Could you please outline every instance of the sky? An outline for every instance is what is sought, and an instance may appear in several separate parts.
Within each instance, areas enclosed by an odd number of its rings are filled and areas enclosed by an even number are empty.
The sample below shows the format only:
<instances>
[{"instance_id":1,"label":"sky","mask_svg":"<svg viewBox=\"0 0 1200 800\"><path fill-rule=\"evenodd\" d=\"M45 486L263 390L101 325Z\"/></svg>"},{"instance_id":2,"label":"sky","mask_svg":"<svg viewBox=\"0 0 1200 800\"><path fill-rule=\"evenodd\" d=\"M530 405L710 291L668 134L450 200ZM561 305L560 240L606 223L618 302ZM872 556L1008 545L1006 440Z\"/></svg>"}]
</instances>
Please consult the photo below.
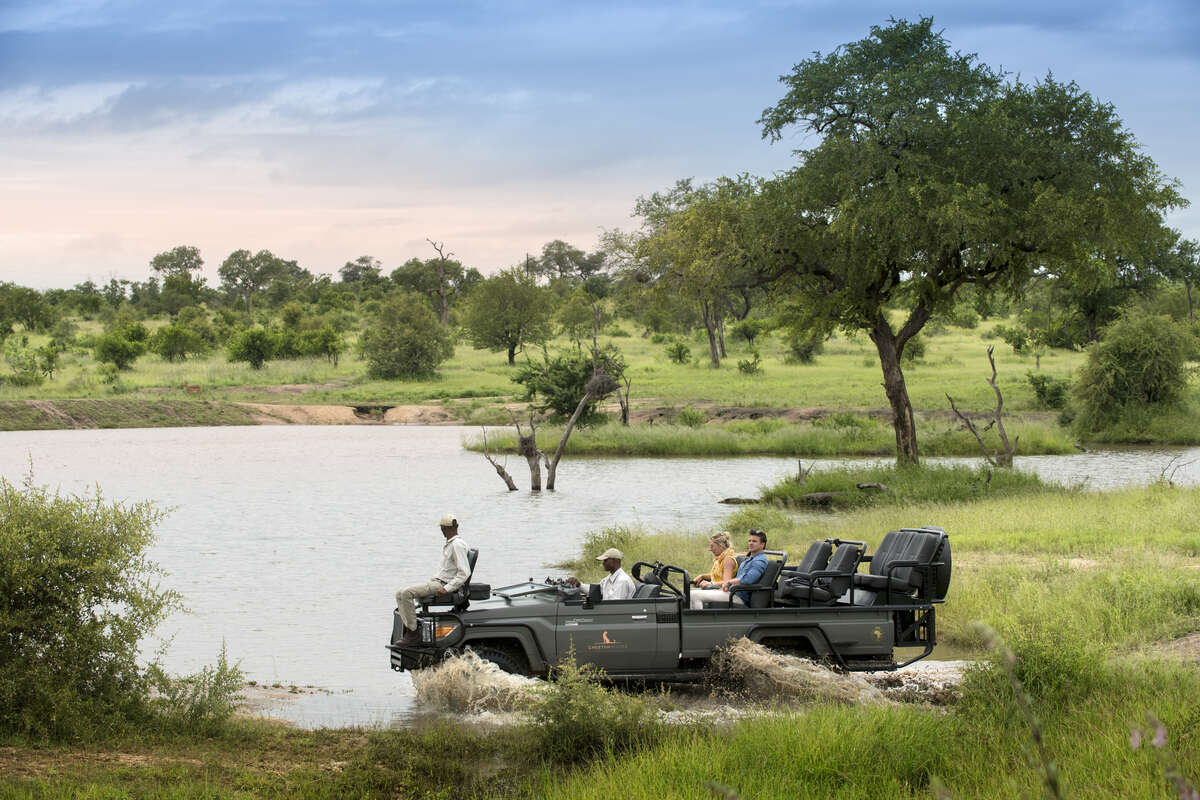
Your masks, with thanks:
<instances>
[{"instance_id":1,"label":"sky","mask_svg":"<svg viewBox=\"0 0 1200 800\"><path fill-rule=\"evenodd\" d=\"M387 272L410 258L435 256L427 237L484 274L518 263L555 238L592 251L603 229L637 227L630 215L636 199L689 176L701 180L744 172L766 176L793 165L797 137L774 144L762 139L756 119L784 93L777 79L804 58L865 37L871 25L931 15L953 47L1032 81L1052 72L1110 103L1163 171L1181 182L1184 196L1200 205L1200 4L1192 0L1017 0L858 2L847 0L761 0L655 3L495 0L419 2L400 0L0 0L0 279L41 289L117 279L145 280L153 255L182 244L200 247L210 284L220 263L235 249L269 250L316 273L331 273L363 254L379 258ZM1200 207L1173 212L1168 221L1191 238L1200 237Z\"/></svg>"}]
</instances>

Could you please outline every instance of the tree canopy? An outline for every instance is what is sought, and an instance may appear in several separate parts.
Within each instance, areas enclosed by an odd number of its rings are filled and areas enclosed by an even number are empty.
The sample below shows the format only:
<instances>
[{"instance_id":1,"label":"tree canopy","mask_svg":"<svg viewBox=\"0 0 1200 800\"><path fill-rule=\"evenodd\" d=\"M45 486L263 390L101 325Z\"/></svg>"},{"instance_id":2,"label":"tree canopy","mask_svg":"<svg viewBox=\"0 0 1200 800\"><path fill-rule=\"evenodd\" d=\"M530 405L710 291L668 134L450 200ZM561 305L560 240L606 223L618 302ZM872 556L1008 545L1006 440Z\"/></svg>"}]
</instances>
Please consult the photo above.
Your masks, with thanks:
<instances>
[{"instance_id":1,"label":"tree canopy","mask_svg":"<svg viewBox=\"0 0 1200 800\"><path fill-rule=\"evenodd\" d=\"M492 277L484 280L473 292L464 321L464 327L471 342L476 349L505 350L509 364L515 364L515 353L526 344L543 341L550 335L553 294L548 290L537 285L534 276L518 269L507 269Z\"/></svg>"},{"instance_id":2,"label":"tree canopy","mask_svg":"<svg viewBox=\"0 0 1200 800\"><path fill-rule=\"evenodd\" d=\"M1007 80L1004 74L950 48L929 17L914 23L895 19L886 27L872 27L869 37L803 61L781 79L788 91L760 120L764 137L777 142L793 126L816 139L813 147L797 150L798 166L763 185L758 206L768 278L791 300L794 314L810 326L829 325L867 332L879 351L886 393L895 417L898 461L913 464L919 459L914 422L899 357L935 311L948 308L964 286L1017 295L1037 271L1055 275L1113 271L1120 259L1137 262L1163 240L1162 212L1184 203L1175 186L1140 149L1113 109L1073 84L1048 77L1033 84ZM899 303L908 309L893 323L886 307Z\"/></svg>"}]
</instances>

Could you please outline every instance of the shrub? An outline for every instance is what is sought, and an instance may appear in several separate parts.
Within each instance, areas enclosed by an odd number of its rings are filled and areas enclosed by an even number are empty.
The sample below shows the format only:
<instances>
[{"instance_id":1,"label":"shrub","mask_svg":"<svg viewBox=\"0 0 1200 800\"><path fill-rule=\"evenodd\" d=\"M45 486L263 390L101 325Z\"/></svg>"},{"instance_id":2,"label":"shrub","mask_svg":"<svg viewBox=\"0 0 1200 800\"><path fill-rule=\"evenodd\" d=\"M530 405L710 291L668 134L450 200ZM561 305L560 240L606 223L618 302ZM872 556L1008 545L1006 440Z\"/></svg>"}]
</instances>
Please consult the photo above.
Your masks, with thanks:
<instances>
[{"instance_id":1,"label":"shrub","mask_svg":"<svg viewBox=\"0 0 1200 800\"><path fill-rule=\"evenodd\" d=\"M704 424L706 420L704 413L689 404L681 409L677 417L677 421L681 424L691 428L695 428Z\"/></svg>"},{"instance_id":2,"label":"shrub","mask_svg":"<svg viewBox=\"0 0 1200 800\"><path fill-rule=\"evenodd\" d=\"M641 699L605 687L600 684L601 670L593 665L577 665L573 647L554 671L554 681L544 689L540 700L531 710L529 728L535 746L542 757L553 762L567 763L584 761L598 755L628 751L634 747L652 745L661 735L661 726L653 709Z\"/></svg>"},{"instance_id":3,"label":"shrub","mask_svg":"<svg viewBox=\"0 0 1200 800\"><path fill-rule=\"evenodd\" d=\"M203 667L200 672L187 676L175 677L166 673L156 664L150 666L147 675L155 693L149 704L156 714L156 723L166 730L195 736L210 737L225 733L231 719L241 702L238 694L245 678L238 665L228 665L226 649L223 644L215 665Z\"/></svg>"},{"instance_id":4,"label":"shrub","mask_svg":"<svg viewBox=\"0 0 1200 800\"><path fill-rule=\"evenodd\" d=\"M751 351L752 358L747 360L738 360L737 365L739 371L744 374L751 375L755 375L761 372L760 363L761 365L761 357L759 352L756 348Z\"/></svg>"},{"instance_id":5,"label":"shrub","mask_svg":"<svg viewBox=\"0 0 1200 800\"><path fill-rule=\"evenodd\" d=\"M149 342L149 350L155 353L168 362L184 361L190 355L201 353L207 351L207 344L199 334L189 328L179 324L172 324L160 328L151 335Z\"/></svg>"},{"instance_id":6,"label":"shrub","mask_svg":"<svg viewBox=\"0 0 1200 800\"><path fill-rule=\"evenodd\" d=\"M770 330L770 326L766 321L755 319L745 319L734 325L731 332L735 337L743 339L749 344L753 345L755 340Z\"/></svg>"},{"instance_id":7,"label":"shrub","mask_svg":"<svg viewBox=\"0 0 1200 800\"><path fill-rule=\"evenodd\" d=\"M1087 360L1072 391L1080 409L1075 421L1084 431L1096 431L1115 422L1126 412L1164 409L1178 403L1190 375L1185 363L1192 344L1190 333L1185 327L1166 316L1149 314L1139 310L1128 310L1105 330L1100 341L1089 348Z\"/></svg>"},{"instance_id":8,"label":"shrub","mask_svg":"<svg viewBox=\"0 0 1200 800\"><path fill-rule=\"evenodd\" d=\"M150 503L106 504L100 496L64 496L27 484L20 488L0 478L0 645L0 731L12 734L69 738L139 717L145 713L146 679L137 659L139 642L179 603L176 593L157 587L161 571L147 556L160 513Z\"/></svg>"},{"instance_id":9,"label":"shrub","mask_svg":"<svg viewBox=\"0 0 1200 800\"><path fill-rule=\"evenodd\" d=\"M927 351L927 346L924 337L917 333L905 343L902 358L905 362L913 363L919 360L923 360Z\"/></svg>"},{"instance_id":10,"label":"shrub","mask_svg":"<svg viewBox=\"0 0 1200 800\"><path fill-rule=\"evenodd\" d=\"M27 347L27 337L11 336L4 341L4 359L12 371L5 379L11 385L25 387L40 385L43 381L43 373L40 369L37 352Z\"/></svg>"},{"instance_id":11,"label":"shrub","mask_svg":"<svg viewBox=\"0 0 1200 800\"><path fill-rule=\"evenodd\" d=\"M975 309L967 305L959 305L954 308L950 315L950 322L957 327L968 329L976 329L980 321L980 315Z\"/></svg>"},{"instance_id":12,"label":"shrub","mask_svg":"<svg viewBox=\"0 0 1200 800\"><path fill-rule=\"evenodd\" d=\"M276 338L268 331L260 327L241 329L232 335L227 343L228 361L233 362L247 362L255 370L263 368L264 364L276 355Z\"/></svg>"},{"instance_id":13,"label":"shrub","mask_svg":"<svg viewBox=\"0 0 1200 800\"><path fill-rule=\"evenodd\" d=\"M1033 389L1038 401L1043 407L1060 410L1065 407L1071 383L1064 379L1057 379L1043 373L1027 372L1027 380Z\"/></svg>"},{"instance_id":14,"label":"shrub","mask_svg":"<svg viewBox=\"0 0 1200 800\"><path fill-rule=\"evenodd\" d=\"M332 325L327 323L319 329L300 333L296 338L296 349L300 355L313 357L324 356L332 365L337 366L340 355L345 350L345 342Z\"/></svg>"},{"instance_id":15,"label":"shrub","mask_svg":"<svg viewBox=\"0 0 1200 800\"><path fill-rule=\"evenodd\" d=\"M145 352L145 344L141 341L135 341L128 338L121 333L111 331L96 338L93 349L93 354L96 360L102 363L112 364L119 370L126 370L131 368L136 359Z\"/></svg>"},{"instance_id":16,"label":"shrub","mask_svg":"<svg viewBox=\"0 0 1200 800\"><path fill-rule=\"evenodd\" d=\"M669 343L665 350L666 354L670 361L677 364L685 364L690 362L691 358L691 351L687 344L680 340L676 340Z\"/></svg>"},{"instance_id":17,"label":"shrub","mask_svg":"<svg viewBox=\"0 0 1200 800\"><path fill-rule=\"evenodd\" d=\"M442 326L424 298L414 295L402 294L386 298L362 335L359 344L368 363L368 374L373 378L396 379L419 379L433 376L438 365L453 354L454 346L449 332Z\"/></svg>"},{"instance_id":18,"label":"shrub","mask_svg":"<svg viewBox=\"0 0 1200 800\"><path fill-rule=\"evenodd\" d=\"M552 358L546 353L541 364L527 362L512 379L526 388L526 400L541 398L541 404L535 407L542 411L552 410L558 416L568 418L573 414L587 390L588 383L593 379L594 369L591 355L581 351L567 351ZM624 371L626 363L614 345L608 345L599 352L599 365L602 371L614 379L619 379ZM579 422L585 424L596 422L596 408L602 397L596 395L582 412Z\"/></svg>"},{"instance_id":19,"label":"shrub","mask_svg":"<svg viewBox=\"0 0 1200 800\"><path fill-rule=\"evenodd\" d=\"M787 359L790 363L811 364L815 362L815 357L824 351L824 334L818 331L791 329L787 335L786 342L788 349L788 355Z\"/></svg>"},{"instance_id":20,"label":"shrub","mask_svg":"<svg viewBox=\"0 0 1200 800\"><path fill-rule=\"evenodd\" d=\"M993 330L993 334L1006 343L1010 345L1014 352L1019 353L1023 352L1029 343L1028 333L1023 328L1015 327L1009 327L1002 324L997 324Z\"/></svg>"}]
</instances>

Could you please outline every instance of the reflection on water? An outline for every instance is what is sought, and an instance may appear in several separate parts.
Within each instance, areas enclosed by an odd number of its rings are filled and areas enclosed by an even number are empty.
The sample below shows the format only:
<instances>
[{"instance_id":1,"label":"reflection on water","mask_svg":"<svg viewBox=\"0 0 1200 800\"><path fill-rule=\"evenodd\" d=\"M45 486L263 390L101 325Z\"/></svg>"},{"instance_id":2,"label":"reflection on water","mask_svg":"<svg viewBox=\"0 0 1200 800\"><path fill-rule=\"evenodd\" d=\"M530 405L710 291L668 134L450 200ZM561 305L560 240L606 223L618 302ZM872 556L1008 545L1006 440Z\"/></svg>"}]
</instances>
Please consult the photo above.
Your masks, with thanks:
<instances>
[{"instance_id":1,"label":"reflection on water","mask_svg":"<svg viewBox=\"0 0 1200 800\"><path fill-rule=\"evenodd\" d=\"M482 456L460 449L461 438L476 429L408 426L323 427L319 426L0 432L0 474L14 482L24 478L31 459L36 482L76 493L98 485L110 500L152 499L173 511L160 527L153 555L170 573L167 584L183 593L189 612L170 619L161 633L173 639L165 664L172 672L194 671L213 661L223 642L248 676L262 684L315 685L328 691L281 700L278 713L305 725L384 724L410 713L412 686L408 676L390 673L385 646L396 589L428 578L438 563L442 541L435 522L447 510L459 515L465 540L482 550L475 579L497 585L548 573L547 565L576 555L584 533L615 524L635 524L654 529L710 530L733 511L715 502L726 496L754 496L759 488L795 471L795 459L780 457L713 459L616 458L568 459L560 466L558 493L509 493ZM1018 458L1018 466L1052 478L1101 488L1156 479L1171 457L1166 451L1138 451ZM1186 451L1175 482L1200 483L1200 448ZM513 457L507 464L520 485L528 485L523 460Z\"/></svg>"}]
</instances>

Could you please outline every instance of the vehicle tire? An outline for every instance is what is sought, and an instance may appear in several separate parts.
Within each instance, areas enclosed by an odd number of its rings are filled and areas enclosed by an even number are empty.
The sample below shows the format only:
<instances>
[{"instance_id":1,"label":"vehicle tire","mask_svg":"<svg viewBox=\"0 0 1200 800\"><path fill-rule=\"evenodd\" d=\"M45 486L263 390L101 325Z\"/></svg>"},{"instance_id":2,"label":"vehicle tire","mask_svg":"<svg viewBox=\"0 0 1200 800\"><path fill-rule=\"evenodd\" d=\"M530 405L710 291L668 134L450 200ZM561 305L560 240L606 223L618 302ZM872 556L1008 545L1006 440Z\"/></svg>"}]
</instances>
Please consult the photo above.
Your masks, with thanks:
<instances>
[{"instance_id":1,"label":"vehicle tire","mask_svg":"<svg viewBox=\"0 0 1200 800\"><path fill-rule=\"evenodd\" d=\"M480 659L494 664L504 672L517 675L527 675L530 673L523 657L519 658L506 649L484 645L467 645Z\"/></svg>"}]
</instances>

